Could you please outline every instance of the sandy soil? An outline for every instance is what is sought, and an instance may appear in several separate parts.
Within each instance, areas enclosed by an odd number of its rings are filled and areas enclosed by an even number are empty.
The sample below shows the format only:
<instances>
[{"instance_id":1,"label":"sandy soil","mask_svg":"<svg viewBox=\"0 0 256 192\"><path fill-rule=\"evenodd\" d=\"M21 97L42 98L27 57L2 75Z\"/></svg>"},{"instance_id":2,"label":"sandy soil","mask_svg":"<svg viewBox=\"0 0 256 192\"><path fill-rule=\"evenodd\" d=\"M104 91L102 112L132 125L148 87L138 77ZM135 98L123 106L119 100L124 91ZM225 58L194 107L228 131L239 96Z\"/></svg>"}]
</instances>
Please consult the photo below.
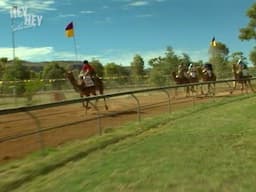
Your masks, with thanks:
<instances>
[{"instance_id":1,"label":"sandy soil","mask_svg":"<svg viewBox=\"0 0 256 192\"><path fill-rule=\"evenodd\" d=\"M103 100L96 104L100 111L98 111L92 107L87 113L81 104L74 104L34 111L31 113L23 113L9 114L0 116L0 162L2 163L10 160L24 157L27 154L46 147L52 147L60 145L68 141L87 138L91 136L99 134L109 128L116 128L125 123L126 122L138 120L136 100L130 96L122 96L124 97L112 98L107 99L109 110L105 111ZM169 109L168 104L168 97L163 91L158 93L146 93L136 95L140 101L141 109L141 119L152 116L164 113L168 113ZM171 111L174 111L184 107L192 106L198 102L206 101L210 97L202 97L198 98L190 97L186 97L180 93L175 98L173 93L171 93ZM9 140L10 137L17 136L17 135L27 134L27 136ZM33 134L29 134L41 130L48 130ZM107 115L98 119L98 115ZM117 113L121 112L118 116Z\"/></svg>"}]
</instances>

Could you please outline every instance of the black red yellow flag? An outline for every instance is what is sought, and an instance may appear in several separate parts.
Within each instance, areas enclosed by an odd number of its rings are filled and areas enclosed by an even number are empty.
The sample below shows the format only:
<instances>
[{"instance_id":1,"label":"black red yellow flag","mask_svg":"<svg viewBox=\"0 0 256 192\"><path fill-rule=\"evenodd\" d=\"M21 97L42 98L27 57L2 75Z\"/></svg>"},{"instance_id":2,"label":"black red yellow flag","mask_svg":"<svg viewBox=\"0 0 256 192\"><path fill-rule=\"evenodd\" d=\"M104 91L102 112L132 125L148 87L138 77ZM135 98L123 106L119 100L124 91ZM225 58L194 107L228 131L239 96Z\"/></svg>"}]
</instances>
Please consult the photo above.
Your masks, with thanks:
<instances>
[{"instance_id":1,"label":"black red yellow flag","mask_svg":"<svg viewBox=\"0 0 256 192\"><path fill-rule=\"evenodd\" d=\"M74 35L74 31L73 22L71 22L66 26L65 31L65 33L67 37L73 37Z\"/></svg>"}]
</instances>

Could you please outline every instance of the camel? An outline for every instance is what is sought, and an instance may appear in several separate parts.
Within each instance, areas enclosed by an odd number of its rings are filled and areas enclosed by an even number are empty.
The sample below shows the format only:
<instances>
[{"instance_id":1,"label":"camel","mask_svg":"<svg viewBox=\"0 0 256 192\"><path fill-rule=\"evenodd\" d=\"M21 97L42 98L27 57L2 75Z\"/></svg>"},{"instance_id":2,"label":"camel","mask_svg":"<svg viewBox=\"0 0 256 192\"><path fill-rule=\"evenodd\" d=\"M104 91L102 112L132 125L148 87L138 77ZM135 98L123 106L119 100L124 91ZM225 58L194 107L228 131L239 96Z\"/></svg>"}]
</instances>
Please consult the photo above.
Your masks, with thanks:
<instances>
[{"instance_id":1,"label":"camel","mask_svg":"<svg viewBox=\"0 0 256 192\"><path fill-rule=\"evenodd\" d=\"M179 74L176 74L176 72L172 72L172 77L174 81L175 81L177 85L187 84L189 83L189 79L183 75ZM189 92L190 90L189 86L185 86L187 87L183 87L185 88L186 96L189 96ZM175 95L177 95L177 89L175 89Z\"/></svg>"},{"instance_id":2,"label":"camel","mask_svg":"<svg viewBox=\"0 0 256 192\"><path fill-rule=\"evenodd\" d=\"M79 81L76 80L74 76L72 71L68 71L67 73L66 71L66 76L68 80L69 80L73 87L76 92L79 92L81 98L86 97L88 97L92 95L96 96L97 94L96 90L97 91L98 90L100 95L103 95L104 93L104 86L102 81L103 80L98 77L95 78L95 85L90 86L86 86L85 82L83 79L79 79ZM83 107L86 107L84 108L89 109L89 101L86 102L86 105L83 100ZM108 110L108 107L106 103L106 99L104 97L104 101L105 109Z\"/></svg>"},{"instance_id":3,"label":"camel","mask_svg":"<svg viewBox=\"0 0 256 192\"><path fill-rule=\"evenodd\" d=\"M247 78L253 77L247 73L248 74L244 74L243 71L243 70L247 70L245 68L241 69L240 68L238 64L232 64L232 69L233 75L235 80L233 88L230 92L232 94L233 92L236 88L238 83L241 84L241 92L246 91L247 94L248 92L248 87L250 87L250 88L254 93L255 91L253 87L252 87L250 79Z\"/></svg>"},{"instance_id":4,"label":"camel","mask_svg":"<svg viewBox=\"0 0 256 192\"><path fill-rule=\"evenodd\" d=\"M189 70L187 73L188 75L189 83L199 83L199 81L200 77L198 72L197 67L194 66L193 68L194 68L193 70ZM192 92L196 92L197 94L198 89L198 85L191 85L191 90ZM202 88L200 85L201 95L202 93Z\"/></svg>"},{"instance_id":5,"label":"camel","mask_svg":"<svg viewBox=\"0 0 256 192\"><path fill-rule=\"evenodd\" d=\"M195 75L190 75L187 71L183 70L184 71L177 72L179 73L173 72L172 73L172 77L178 86L179 85L193 83L197 83L199 82L198 75L194 76ZM196 92L194 85L192 85L190 86L183 87L185 88L186 96L189 96L191 91L192 93ZM177 95L177 88L176 91L175 95Z\"/></svg>"},{"instance_id":6,"label":"camel","mask_svg":"<svg viewBox=\"0 0 256 192\"><path fill-rule=\"evenodd\" d=\"M214 96L215 92L215 84L214 82L216 81L216 77L215 72L214 74L212 70L211 75L209 74L205 68L206 67L197 67L197 69L200 79L204 82L210 82L208 83L207 84L207 95L209 94L213 94ZM200 91L203 93L203 90Z\"/></svg>"},{"instance_id":7,"label":"camel","mask_svg":"<svg viewBox=\"0 0 256 192\"><path fill-rule=\"evenodd\" d=\"M191 90L192 95L194 93L198 94L198 85L193 85L195 83L199 83L200 76L199 75L197 68L194 64L190 63L191 64L187 67L182 64L181 63L178 67L178 73L174 72L172 74L173 79L175 80L176 84L186 84L190 83L192 84L191 86L187 86L186 89L186 96L188 96ZM200 86L201 94L203 94L202 86Z\"/></svg>"}]
</instances>

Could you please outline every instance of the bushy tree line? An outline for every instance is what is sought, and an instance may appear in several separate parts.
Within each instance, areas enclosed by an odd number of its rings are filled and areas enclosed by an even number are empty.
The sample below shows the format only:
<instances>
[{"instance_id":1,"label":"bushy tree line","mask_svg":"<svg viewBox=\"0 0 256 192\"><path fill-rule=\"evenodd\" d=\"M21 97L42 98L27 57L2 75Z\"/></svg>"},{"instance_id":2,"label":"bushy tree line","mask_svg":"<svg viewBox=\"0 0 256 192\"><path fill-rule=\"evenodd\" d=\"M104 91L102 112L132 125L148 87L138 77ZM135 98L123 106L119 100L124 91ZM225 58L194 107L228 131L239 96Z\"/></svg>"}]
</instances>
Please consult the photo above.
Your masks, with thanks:
<instances>
[{"instance_id":1,"label":"bushy tree line","mask_svg":"<svg viewBox=\"0 0 256 192\"><path fill-rule=\"evenodd\" d=\"M243 41L243 40L250 41L254 41L256 45L256 2L254 3L253 3L251 7L246 11L246 15L249 19L248 25L240 29L239 39ZM249 58L255 67L256 67L256 46L255 46L251 52Z\"/></svg>"},{"instance_id":2,"label":"bushy tree line","mask_svg":"<svg viewBox=\"0 0 256 192\"><path fill-rule=\"evenodd\" d=\"M184 53L180 55L176 54L172 47L167 47L164 56L153 58L148 61L148 66L146 69L143 57L138 54L134 56L129 66L124 66L113 62L107 63L104 65L98 60L94 60L90 61L91 64L95 69L99 77L103 77L108 83L113 85L136 84L142 84L146 83L151 85L160 86L169 84L171 80L171 72L177 71L178 65L182 63L188 65L193 62L196 65L203 65L203 61L193 61L188 54ZM83 64L75 68L71 64L73 63L68 64L61 62L54 61L44 65L41 71L38 72L26 65L21 61L17 59L11 63L5 58L0 59L0 66L1 70L0 79L7 81L21 81L31 79L33 80L38 79L52 80L50 79L65 79L65 72L70 69L74 70L77 77ZM209 62L213 64L215 70L218 78L226 78L231 77L231 69L232 63L237 62L238 59L243 59L246 63L246 59L242 52L229 53L228 47L223 42L217 42L215 47L209 45ZM53 81L52 86L56 89L61 89L62 85L60 81Z\"/></svg>"}]
</instances>

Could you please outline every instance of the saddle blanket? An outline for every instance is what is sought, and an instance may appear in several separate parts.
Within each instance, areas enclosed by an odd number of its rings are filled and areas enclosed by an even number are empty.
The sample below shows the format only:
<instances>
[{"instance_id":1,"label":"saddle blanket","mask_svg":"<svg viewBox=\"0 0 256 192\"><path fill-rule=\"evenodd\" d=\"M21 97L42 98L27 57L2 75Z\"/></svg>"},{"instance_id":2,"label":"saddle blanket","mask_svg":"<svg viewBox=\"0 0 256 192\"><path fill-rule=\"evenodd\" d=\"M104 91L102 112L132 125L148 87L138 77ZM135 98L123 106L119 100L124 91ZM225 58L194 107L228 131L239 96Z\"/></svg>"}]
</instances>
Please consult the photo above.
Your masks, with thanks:
<instances>
[{"instance_id":1,"label":"saddle blanket","mask_svg":"<svg viewBox=\"0 0 256 192\"><path fill-rule=\"evenodd\" d=\"M242 76L244 77L248 77L249 75L249 74L248 70L244 69L242 71Z\"/></svg>"},{"instance_id":2,"label":"saddle blanket","mask_svg":"<svg viewBox=\"0 0 256 192\"><path fill-rule=\"evenodd\" d=\"M89 76L84 76L83 79L85 83L86 88L87 87L90 87L95 86L95 85L91 77Z\"/></svg>"},{"instance_id":3,"label":"saddle blanket","mask_svg":"<svg viewBox=\"0 0 256 192\"><path fill-rule=\"evenodd\" d=\"M196 78L196 72L190 72L190 77L195 78Z\"/></svg>"}]
</instances>

